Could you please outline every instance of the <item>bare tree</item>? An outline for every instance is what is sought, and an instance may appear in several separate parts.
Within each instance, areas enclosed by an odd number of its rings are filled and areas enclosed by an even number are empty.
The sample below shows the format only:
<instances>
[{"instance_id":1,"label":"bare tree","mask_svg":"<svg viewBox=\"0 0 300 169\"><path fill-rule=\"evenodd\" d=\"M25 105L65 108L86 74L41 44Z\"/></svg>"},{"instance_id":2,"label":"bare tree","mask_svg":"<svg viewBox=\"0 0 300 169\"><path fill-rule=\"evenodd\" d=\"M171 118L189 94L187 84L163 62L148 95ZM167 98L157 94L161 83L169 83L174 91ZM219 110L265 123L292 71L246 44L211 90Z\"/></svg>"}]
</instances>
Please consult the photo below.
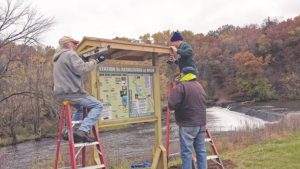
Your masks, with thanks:
<instances>
[{"instance_id":1,"label":"bare tree","mask_svg":"<svg viewBox=\"0 0 300 169\"><path fill-rule=\"evenodd\" d=\"M0 1L0 108L4 110L1 115L1 123L8 124L3 126L1 124L1 129L8 128L9 135L15 143L17 138L16 135L18 130L16 130L19 125L18 123L24 119L26 120L31 118L34 113L34 133L38 133L40 126L40 116L41 106L46 100L40 87L39 87L42 76L41 76L39 71L46 68L39 64L33 65L32 56L43 56L33 47L40 42L39 41L43 33L51 28L54 24L53 19L41 15L37 10L33 8L24 1L20 0L6 0ZM27 105L30 100L34 101L34 108Z\"/></svg>"},{"instance_id":2,"label":"bare tree","mask_svg":"<svg viewBox=\"0 0 300 169\"><path fill-rule=\"evenodd\" d=\"M16 55L13 50L14 44L19 43L26 45L30 45L39 42L39 37L40 39L41 34L48 30L52 27L54 23L52 18L48 18L38 13L37 10L26 4L25 1L15 0L0 1L0 61L1 59L0 68L0 80L6 74L9 69L9 67L16 59Z\"/></svg>"},{"instance_id":3,"label":"bare tree","mask_svg":"<svg viewBox=\"0 0 300 169\"><path fill-rule=\"evenodd\" d=\"M53 24L53 18L48 18L38 13L36 9L30 7L30 5L25 4L24 1L12 0L6 0L6 4L1 4L0 11L0 49L10 43L17 42L21 42L25 44L35 43L39 42L39 38L41 34L48 30Z\"/></svg>"}]
</instances>

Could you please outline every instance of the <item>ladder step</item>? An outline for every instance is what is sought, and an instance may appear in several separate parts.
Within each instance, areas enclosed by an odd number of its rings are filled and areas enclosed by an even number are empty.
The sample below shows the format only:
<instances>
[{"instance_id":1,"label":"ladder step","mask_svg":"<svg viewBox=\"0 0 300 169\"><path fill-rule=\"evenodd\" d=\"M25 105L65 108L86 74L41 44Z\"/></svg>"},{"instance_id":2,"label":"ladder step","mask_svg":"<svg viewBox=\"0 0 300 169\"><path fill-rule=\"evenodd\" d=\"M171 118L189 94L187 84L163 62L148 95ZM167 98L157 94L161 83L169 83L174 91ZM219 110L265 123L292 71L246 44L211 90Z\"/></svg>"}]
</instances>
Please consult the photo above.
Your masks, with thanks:
<instances>
[{"instance_id":1,"label":"ladder step","mask_svg":"<svg viewBox=\"0 0 300 169\"><path fill-rule=\"evenodd\" d=\"M72 121L72 124L78 124L82 123L82 120L78 120L80 121Z\"/></svg>"},{"instance_id":2,"label":"ladder step","mask_svg":"<svg viewBox=\"0 0 300 169\"><path fill-rule=\"evenodd\" d=\"M170 156L168 157L178 156L181 154L179 153L173 153L168 155Z\"/></svg>"},{"instance_id":3,"label":"ladder step","mask_svg":"<svg viewBox=\"0 0 300 169\"><path fill-rule=\"evenodd\" d=\"M205 142L209 142L212 141L210 138L205 138Z\"/></svg>"},{"instance_id":4,"label":"ladder step","mask_svg":"<svg viewBox=\"0 0 300 169\"><path fill-rule=\"evenodd\" d=\"M212 156L207 156L207 160L217 159L220 158L216 155L210 155Z\"/></svg>"},{"instance_id":5,"label":"ladder step","mask_svg":"<svg viewBox=\"0 0 300 169\"><path fill-rule=\"evenodd\" d=\"M94 145L98 145L99 144L96 140L96 142L84 143L78 143L74 144L74 147L81 147Z\"/></svg>"},{"instance_id":6,"label":"ladder step","mask_svg":"<svg viewBox=\"0 0 300 169\"><path fill-rule=\"evenodd\" d=\"M77 169L92 169L105 168L105 165L104 164L100 164L98 165L90 166L79 168Z\"/></svg>"},{"instance_id":7,"label":"ladder step","mask_svg":"<svg viewBox=\"0 0 300 169\"><path fill-rule=\"evenodd\" d=\"M178 139L172 139L174 140L170 140L169 143L178 142L180 140Z\"/></svg>"}]
</instances>

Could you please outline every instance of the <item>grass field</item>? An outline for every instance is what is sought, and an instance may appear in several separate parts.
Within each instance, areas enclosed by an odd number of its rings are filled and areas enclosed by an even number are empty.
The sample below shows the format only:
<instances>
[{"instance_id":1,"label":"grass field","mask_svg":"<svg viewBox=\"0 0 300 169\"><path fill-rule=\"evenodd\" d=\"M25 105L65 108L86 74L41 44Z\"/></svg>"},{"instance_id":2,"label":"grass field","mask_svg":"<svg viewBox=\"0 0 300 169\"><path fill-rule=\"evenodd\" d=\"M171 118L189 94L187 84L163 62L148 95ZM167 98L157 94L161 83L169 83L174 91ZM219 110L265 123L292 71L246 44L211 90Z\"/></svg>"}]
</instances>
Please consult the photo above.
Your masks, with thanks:
<instances>
[{"instance_id":1,"label":"grass field","mask_svg":"<svg viewBox=\"0 0 300 169\"><path fill-rule=\"evenodd\" d=\"M300 133L296 133L288 137L274 140L259 144L249 146L249 147L239 150L224 154L224 160L230 160L236 165L235 169L296 169L300 168Z\"/></svg>"}]
</instances>

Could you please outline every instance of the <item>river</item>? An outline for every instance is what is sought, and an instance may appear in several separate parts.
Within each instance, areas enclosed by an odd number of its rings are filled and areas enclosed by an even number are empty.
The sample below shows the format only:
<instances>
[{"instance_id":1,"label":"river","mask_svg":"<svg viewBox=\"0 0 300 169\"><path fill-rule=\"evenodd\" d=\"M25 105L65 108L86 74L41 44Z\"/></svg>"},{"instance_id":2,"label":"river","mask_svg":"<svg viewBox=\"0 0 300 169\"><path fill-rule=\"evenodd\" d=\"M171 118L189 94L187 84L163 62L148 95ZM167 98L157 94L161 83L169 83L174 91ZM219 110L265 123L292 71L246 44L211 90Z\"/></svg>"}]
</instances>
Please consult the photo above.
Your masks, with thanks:
<instances>
[{"instance_id":1,"label":"river","mask_svg":"<svg viewBox=\"0 0 300 169\"><path fill-rule=\"evenodd\" d=\"M141 157L148 159L151 157L151 151L154 140L154 125L147 123L143 124L134 125L128 128L115 131L100 133L100 135L105 145L105 149L109 159L114 160L114 163L119 163L125 159L137 162L141 160ZM52 168L53 162L52 162L55 155L56 143L56 139L47 138L40 141L29 141L13 146L9 146L0 148L0 169L20 169L43 168ZM266 122L260 119L229 110L225 108L215 107L207 108L207 127L212 131L220 131L241 130L244 128L251 127L256 128L263 127ZM172 117L171 130L171 139L178 139L178 128L174 121L174 117ZM163 128L163 136L165 129L165 125ZM162 124L166 124L164 120ZM65 144L68 142L62 142Z\"/></svg>"}]
</instances>

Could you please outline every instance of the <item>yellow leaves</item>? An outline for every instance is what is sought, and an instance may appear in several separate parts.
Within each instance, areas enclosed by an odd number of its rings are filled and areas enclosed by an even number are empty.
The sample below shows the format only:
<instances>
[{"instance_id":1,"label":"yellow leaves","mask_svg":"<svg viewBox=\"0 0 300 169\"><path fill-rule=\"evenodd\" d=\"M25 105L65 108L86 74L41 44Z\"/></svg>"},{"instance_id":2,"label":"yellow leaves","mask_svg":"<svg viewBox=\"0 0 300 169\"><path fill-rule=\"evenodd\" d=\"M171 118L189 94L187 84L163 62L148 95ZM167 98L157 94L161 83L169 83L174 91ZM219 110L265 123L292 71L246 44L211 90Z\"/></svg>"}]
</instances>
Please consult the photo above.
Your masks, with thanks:
<instances>
[{"instance_id":1,"label":"yellow leaves","mask_svg":"<svg viewBox=\"0 0 300 169\"><path fill-rule=\"evenodd\" d=\"M296 73L292 72L292 73L286 75L284 79L285 79L285 80L290 82L291 81L295 81L295 82L300 80Z\"/></svg>"},{"instance_id":2,"label":"yellow leaves","mask_svg":"<svg viewBox=\"0 0 300 169\"><path fill-rule=\"evenodd\" d=\"M46 61L47 60L43 57L39 56L32 56L30 57L32 62L37 62L41 64L45 63Z\"/></svg>"},{"instance_id":3,"label":"yellow leaves","mask_svg":"<svg viewBox=\"0 0 300 169\"><path fill-rule=\"evenodd\" d=\"M267 54L269 55L265 56L264 61L264 65L269 65L270 63L274 61L274 59L271 54Z\"/></svg>"},{"instance_id":4,"label":"yellow leaves","mask_svg":"<svg viewBox=\"0 0 300 169\"><path fill-rule=\"evenodd\" d=\"M269 51L271 46L270 40L264 35L261 35L258 40L258 49L260 52L264 52L265 53Z\"/></svg>"}]
</instances>

